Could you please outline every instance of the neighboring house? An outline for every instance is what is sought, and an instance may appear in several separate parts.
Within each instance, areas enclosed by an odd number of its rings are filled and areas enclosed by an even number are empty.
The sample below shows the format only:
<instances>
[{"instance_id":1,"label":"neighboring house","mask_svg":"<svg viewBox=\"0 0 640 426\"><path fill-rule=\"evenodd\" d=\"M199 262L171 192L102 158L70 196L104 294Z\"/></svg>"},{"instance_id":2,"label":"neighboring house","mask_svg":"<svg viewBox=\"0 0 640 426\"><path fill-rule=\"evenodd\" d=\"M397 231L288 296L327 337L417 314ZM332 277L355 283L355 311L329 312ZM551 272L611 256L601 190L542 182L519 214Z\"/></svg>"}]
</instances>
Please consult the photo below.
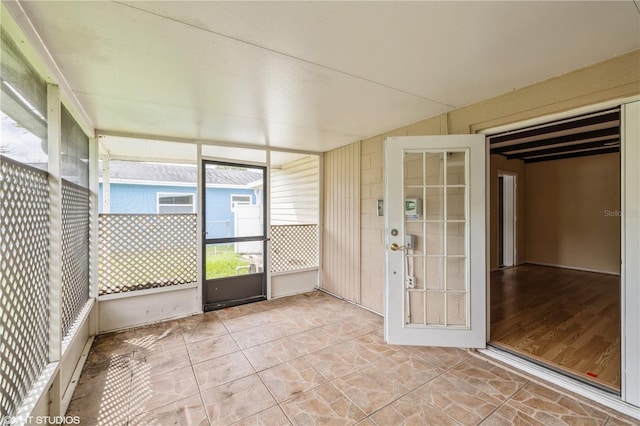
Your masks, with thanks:
<instances>
[{"instance_id":1,"label":"neighboring house","mask_svg":"<svg viewBox=\"0 0 640 426\"><path fill-rule=\"evenodd\" d=\"M196 188L197 176L196 166L190 165L117 161L110 161L109 166L110 183L109 214L151 214L196 213L199 206ZM254 182L262 177L253 171L238 169L219 169L207 168L206 198L207 202L206 215L207 237L222 237L234 235L234 215L237 205L252 205L257 203L256 192L261 189L254 189ZM100 175L99 194L99 212L104 213L103 179Z\"/></svg>"}]
</instances>

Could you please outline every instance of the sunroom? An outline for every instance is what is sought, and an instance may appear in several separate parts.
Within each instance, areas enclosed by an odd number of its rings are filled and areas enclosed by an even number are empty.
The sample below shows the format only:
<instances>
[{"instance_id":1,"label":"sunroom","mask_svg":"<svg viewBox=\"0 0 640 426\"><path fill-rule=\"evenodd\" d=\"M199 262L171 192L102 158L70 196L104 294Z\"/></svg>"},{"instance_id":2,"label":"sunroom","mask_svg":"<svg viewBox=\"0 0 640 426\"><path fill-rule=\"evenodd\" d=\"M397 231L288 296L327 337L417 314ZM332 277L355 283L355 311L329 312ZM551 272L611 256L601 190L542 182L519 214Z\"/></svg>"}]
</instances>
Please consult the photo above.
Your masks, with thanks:
<instances>
[{"instance_id":1,"label":"sunroom","mask_svg":"<svg viewBox=\"0 0 640 426\"><path fill-rule=\"evenodd\" d=\"M634 424L640 416L640 277L639 178L640 148L640 11L636 2L462 3L406 2L40 2L2 0L1 173L1 424L295 424L506 423L522 420ZM562 287L586 281L609 287L607 308L578 285L581 306L540 315L517 295L553 286L548 276L563 276ZM593 243L584 259L616 259L606 271L560 256L544 261L534 256L532 230L541 222L554 229L558 253L583 253L585 235L616 234L604 244ZM584 212L574 214L573 240L531 212L553 206L545 194L573 193ZM497 331L531 342L534 326L554 328L526 348L501 347ZM589 192L601 181L612 181L611 193L589 204ZM553 169L552 191L533 178ZM546 281L517 280L532 271ZM557 170L571 176L569 188ZM556 203L553 218L564 215Z\"/></svg>"}]
</instances>

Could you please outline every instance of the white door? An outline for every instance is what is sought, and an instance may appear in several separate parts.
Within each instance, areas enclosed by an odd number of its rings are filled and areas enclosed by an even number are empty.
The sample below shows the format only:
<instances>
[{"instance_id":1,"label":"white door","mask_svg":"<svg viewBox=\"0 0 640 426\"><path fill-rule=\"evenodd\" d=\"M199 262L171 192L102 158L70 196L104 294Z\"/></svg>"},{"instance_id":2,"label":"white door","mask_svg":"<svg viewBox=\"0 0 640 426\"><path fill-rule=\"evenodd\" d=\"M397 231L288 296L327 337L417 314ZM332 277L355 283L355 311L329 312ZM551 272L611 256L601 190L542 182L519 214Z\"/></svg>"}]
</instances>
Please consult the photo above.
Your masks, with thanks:
<instances>
[{"instance_id":1,"label":"white door","mask_svg":"<svg viewBox=\"0 0 640 426\"><path fill-rule=\"evenodd\" d=\"M480 348L486 347L486 253L485 140L483 135L455 135L449 136L392 137L385 139L385 186L384 190L385 242L385 338L391 344Z\"/></svg>"}]
</instances>

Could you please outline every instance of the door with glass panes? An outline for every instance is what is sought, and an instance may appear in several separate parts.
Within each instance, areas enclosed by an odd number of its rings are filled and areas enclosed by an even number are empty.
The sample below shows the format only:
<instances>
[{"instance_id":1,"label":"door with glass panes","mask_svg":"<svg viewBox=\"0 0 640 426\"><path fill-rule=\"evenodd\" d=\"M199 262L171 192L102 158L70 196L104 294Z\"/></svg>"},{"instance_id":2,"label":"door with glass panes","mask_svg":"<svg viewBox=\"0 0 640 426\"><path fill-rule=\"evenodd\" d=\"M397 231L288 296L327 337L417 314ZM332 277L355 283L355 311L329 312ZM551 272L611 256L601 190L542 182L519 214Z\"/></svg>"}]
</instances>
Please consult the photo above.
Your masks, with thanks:
<instances>
[{"instance_id":1,"label":"door with glass panes","mask_svg":"<svg viewBox=\"0 0 640 426\"><path fill-rule=\"evenodd\" d=\"M455 135L449 136L393 137L385 139L385 297L385 339L392 344L478 348L486 346L486 260L485 141L483 135Z\"/></svg>"}]
</instances>

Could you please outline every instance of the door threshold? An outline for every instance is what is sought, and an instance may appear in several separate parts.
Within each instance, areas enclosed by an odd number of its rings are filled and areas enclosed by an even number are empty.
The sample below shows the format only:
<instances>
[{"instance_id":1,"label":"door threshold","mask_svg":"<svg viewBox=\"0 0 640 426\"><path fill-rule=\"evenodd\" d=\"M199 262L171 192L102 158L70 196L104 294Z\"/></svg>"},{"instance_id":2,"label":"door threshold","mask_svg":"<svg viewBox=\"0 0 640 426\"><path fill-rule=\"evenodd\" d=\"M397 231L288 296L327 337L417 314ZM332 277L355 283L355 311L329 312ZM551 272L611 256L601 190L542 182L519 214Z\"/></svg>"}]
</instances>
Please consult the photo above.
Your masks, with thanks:
<instances>
[{"instance_id":1,"label":"door threshold","mask_svg":"<svg viewBox=\"0 0 640 426\"><path fill-rule=\"evenodd\" d=\"M204 305L204 312L208 312L221 309L242 305L267 300L267 298L264 294L259 296L255 296L242 299L237 299L229 301L209 303Z\"/></svg>"},{"instance_id":2,"label":"door threshold","mask_svg":"<svg viewBox=\"0 0 640 426\"><path fill-rule=\"evenodd\" d=\"M493 346L488 346L484 349L476 349L471 352L486 360L500 363L501 366L507 366L513 368L516 373L526 373L527 375L545 382L544 384L550 384L588 399L620 413L634 418L640 420L640 407L637 407L623 401L620 396L585 383L557 372L539 364L528 360Z\"/></svg>"},{"instance_id":3,"label":"door threshold","mask_svg":"<svg viewBox=\"0 0 640 426\"><path fill-rule=\"evenodd\" d=\"M597 380L584 377L568 368L563 368L562 366L556 365L542 358L534 356L497 342L492 341L487 343L487 346L493 347L497 349L513 355L540 366L583 383L594 387L617 396L620 396L620 389Z\"/></svg>"}]
</instances>

